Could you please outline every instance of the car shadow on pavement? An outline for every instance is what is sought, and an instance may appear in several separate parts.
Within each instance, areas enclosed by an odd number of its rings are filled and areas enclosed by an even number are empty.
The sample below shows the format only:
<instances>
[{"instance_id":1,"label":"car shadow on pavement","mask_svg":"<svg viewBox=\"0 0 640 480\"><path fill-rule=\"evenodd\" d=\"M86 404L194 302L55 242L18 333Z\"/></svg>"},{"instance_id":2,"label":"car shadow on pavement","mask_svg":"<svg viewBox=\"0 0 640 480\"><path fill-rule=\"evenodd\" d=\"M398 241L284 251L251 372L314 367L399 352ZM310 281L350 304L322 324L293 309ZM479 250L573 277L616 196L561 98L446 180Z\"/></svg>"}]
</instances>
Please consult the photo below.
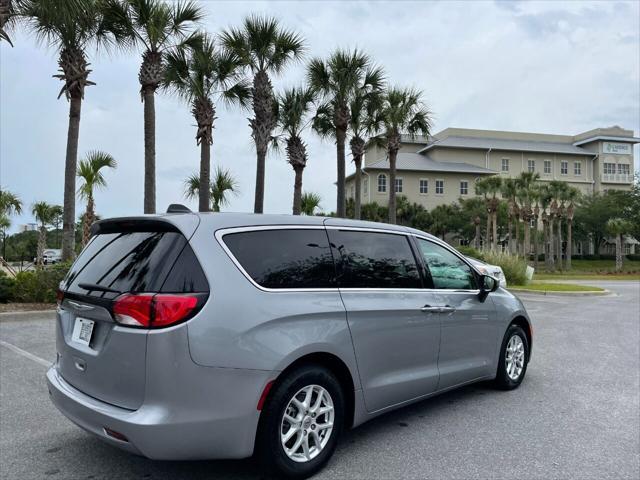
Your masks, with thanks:
<instances>
[{"instance_id":1,"label":"car shadow on pavement","mask_svg":"<svg viewBox=\"0 0 640 480\"><path fill-rule=\"evenodd\" d=\"M60 471L47 471L47 475L61 474L65 478L75 478L93 480L117 478L124 479L130 478L143 479L186 479L193 480L206 479L251 480L268 478L254 459L210 461L156 461L126 453L108 445L96 438L78 431L61 446L52 448L46 452L58 455L55 463L67 467ZM338 456L349 455L351 450L358 450L358 445L364 438L389 433L404 427L408 427L411 423L423 421L458 402L462 403L473 401L478 395L499 394L487 384L478 383L425 400L378 417L355 429L345 432L338 447ZM90 464L81 464L84 458L90 459ZM63 471L70 467L71 471Z\"/></svg>"}]
</instances>

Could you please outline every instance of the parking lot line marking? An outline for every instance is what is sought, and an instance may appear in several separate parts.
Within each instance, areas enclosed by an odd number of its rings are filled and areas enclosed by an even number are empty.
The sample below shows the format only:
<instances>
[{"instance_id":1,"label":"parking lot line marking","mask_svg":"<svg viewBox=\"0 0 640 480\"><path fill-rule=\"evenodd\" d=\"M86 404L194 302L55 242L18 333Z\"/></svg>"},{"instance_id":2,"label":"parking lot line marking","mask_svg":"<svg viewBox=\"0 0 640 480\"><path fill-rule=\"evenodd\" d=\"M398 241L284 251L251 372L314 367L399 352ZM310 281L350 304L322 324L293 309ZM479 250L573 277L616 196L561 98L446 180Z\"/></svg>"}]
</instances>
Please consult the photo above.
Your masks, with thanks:
<instances>
[{"instance_id":1,"label":"parking lot line marking","mask_svg":"<svg viewBox=\"0 0 640 480\"><path fill-rule=\"evenodd\" d=\"M0 345L5 347L24 357L29 359L37 363L46 367L49 367L52 363L20 348L7 342L0 340Z\"/></svg>"}]
</instances>

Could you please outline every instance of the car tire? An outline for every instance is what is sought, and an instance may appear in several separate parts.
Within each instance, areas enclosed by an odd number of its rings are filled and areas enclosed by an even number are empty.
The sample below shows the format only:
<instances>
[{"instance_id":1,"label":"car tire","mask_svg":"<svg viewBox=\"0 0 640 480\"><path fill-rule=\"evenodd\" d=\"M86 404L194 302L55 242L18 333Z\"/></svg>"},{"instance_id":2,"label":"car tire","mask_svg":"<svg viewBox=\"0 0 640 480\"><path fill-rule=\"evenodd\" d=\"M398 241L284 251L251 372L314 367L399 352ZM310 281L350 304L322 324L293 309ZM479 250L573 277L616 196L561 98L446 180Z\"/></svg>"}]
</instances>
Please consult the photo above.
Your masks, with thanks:
<instances>
[{"instance_id":1,"label":"car tire","mask_svg":"<svg viewBox=\"0 0 640 480\"><path fill-rule=\"evenodd\" d=\"M505 333L501 348L496 378L495 383L497 387L503 390L511 390L517 388L522 382L525 376L529 359L529 346L526 334L520 325L511 324Z\"/></svg>"},{"instance_id":2,"label":"car tire","mask_svg":"<svg viewBox=\"0 0 640 480\"><path fill-rule=\"evenodd\" d=\"M335 449L343 428L345 401L341 385L333 373L325 367L310 365L300 367L288 373L273 386L266 400L260 419L256 441L256 453L259 461L265 470L275 478L304 479L321 470L331 457ZM289 440L284 439L290 433L294 434ZM297 441L301 440L302 444L296 449ZM327 428L330 419L333 427ZM302 404L300 410L295 401ZM309 401L305 396L310 392ZM309 410L302 413L308 405ZM288 420L295 418L295 423ZM305 438L307 447L304 448Z\"/></svg>"}]
</instances>

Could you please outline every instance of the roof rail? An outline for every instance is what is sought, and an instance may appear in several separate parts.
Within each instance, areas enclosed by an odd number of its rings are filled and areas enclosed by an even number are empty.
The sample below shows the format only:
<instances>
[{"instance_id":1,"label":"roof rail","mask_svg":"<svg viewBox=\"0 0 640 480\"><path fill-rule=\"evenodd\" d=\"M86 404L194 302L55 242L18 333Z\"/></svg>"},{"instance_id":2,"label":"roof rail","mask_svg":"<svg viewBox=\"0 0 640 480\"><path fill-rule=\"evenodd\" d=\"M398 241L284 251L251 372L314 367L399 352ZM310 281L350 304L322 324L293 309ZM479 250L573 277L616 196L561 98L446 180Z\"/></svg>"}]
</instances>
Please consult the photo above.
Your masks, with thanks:
<instances>
[{"instance_id":1,"label":"roof rail","mask_svg":"<svg viewBox=\"0 0 640 480\"><path fill-rule=\"evenodd\" d=\"M166 213L192 213L192 211L187 207L181 204L173 203L175 204L170 204L167 209Z\"/></svg>"}]
</instances>

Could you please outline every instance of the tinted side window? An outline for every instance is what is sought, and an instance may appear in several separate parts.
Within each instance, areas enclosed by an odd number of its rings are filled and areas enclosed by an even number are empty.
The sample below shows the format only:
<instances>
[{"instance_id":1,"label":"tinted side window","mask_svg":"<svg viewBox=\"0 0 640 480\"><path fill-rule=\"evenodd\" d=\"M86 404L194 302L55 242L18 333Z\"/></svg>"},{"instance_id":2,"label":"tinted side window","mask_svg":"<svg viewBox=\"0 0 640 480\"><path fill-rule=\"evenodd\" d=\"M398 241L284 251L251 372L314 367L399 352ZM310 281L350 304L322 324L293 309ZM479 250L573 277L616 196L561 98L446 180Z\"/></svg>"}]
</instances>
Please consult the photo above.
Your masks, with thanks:
<instances>
[{"instance_id":1,"label":"tinted side window","mask_svg":"<svg viewBox=\"0 0 640 480\"><path fill-rule=\"evenodd\" d=\"M255 282L266 288L324 288L335 287L335 271L326 233L323 229L278 229L251 231L224 235L223 240L243 268Z\"/></svg>"},{"instance_id":2,"label":"tinted side window","mask_svg":"<svg viewBox=\"0 0 640 480\"><path fill-rule=\"evenodd\" d=\"M433 281L434 288L439 289L475 289L476 285L475 278L471 268L457 256L446 249L432 242L417 238L418 244Z\"/></svg>"},{"instance_id":3,"label":"tinted side window","mask_svg":"<svg viewBox=\"0 0 640 480\"><path fill-rule=\"evenodd\" d=\"M182 251L173 266L160 291L164 293L194 293L209 292L209 287L208 282L200 264L195 255L191 247L187 244Z\"/></svg>"},{"instance_id":4,"label":"tinted side window","mask_svg":"<svg viewBox=\"0 0 640 480\"><path fill-rule=\"evenodd\" d=\"M339 286L345 288L422 288L421 278L407 237L403 235L360 231L338 230L329 229L328 233L337 263L338 277Z\"/></svg>"}]
</instances>

